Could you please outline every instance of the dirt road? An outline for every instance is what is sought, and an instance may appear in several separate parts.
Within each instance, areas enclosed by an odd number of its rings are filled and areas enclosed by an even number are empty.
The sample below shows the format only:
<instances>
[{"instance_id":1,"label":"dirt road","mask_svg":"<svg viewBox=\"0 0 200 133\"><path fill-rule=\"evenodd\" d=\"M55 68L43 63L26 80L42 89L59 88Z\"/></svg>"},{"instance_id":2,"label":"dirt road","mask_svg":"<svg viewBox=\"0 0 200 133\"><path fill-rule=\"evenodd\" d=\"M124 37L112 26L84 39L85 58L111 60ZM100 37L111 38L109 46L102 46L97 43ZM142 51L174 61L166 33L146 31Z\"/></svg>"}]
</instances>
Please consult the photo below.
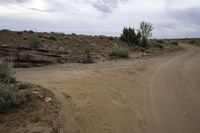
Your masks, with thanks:
<instances>
[{"instance_id":1,"label":"dirt road","mask_svg":"<svg viewBox=\"0 0 200 133\"><path fill-rule=\"evenodd\" d=\"M17 79L30 82L44 86L54 92L54 93L62 103L62 123L66 133L200 133L200 48L189 45L182 45L185 50L155 58L144 60L144 59L99 63L90 65L70 64L28 69L17 69Z\"/></svg>"}]
</instances>

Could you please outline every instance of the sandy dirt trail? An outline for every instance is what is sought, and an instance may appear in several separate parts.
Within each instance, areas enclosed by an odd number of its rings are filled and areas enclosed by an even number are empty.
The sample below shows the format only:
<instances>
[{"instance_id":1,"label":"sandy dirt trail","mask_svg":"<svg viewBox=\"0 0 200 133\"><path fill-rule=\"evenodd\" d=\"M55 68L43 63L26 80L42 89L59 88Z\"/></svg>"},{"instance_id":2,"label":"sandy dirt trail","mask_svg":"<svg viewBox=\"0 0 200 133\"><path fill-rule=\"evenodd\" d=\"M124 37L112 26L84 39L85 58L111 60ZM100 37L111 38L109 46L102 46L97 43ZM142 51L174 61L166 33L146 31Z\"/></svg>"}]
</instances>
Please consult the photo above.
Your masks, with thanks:
<instances>
[{"instance_id":1,"label":"sandy dirt trail","mask_svg":"<svg viewBox=\"0 0 200 133\"><path fill-rule=\"evenodd\" d=\"M54 93L62 103L62 123L66 133L200 133L200 52L200 48L189 45L181 45L185 50L155 58L143 60L143 59L100 63L88 65L74 64L67 64L37 68L23 69L17 69L17 73L16 76L19 80L31 82L46 87Z\"/></svg>"}]
</instances>

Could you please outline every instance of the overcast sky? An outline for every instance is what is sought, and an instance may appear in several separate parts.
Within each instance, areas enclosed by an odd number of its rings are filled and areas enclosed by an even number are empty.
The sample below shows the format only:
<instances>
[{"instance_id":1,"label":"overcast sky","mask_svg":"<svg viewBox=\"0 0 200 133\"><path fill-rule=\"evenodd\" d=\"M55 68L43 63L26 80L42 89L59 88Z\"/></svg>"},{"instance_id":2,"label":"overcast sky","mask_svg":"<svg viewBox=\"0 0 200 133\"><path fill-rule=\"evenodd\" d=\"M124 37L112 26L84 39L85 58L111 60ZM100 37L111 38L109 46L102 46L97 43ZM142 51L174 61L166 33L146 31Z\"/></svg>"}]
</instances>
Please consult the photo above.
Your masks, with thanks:
<instances>
[{"instance_id":1,"label":"overcast sky","mask_svg":"<svg viewBox=\"0 0 200 133\"><path fill-rule=\"evenodd\" d=\"M25 30L31 29L35 31L51 31L69 33L100 35L98 34L119 36L124 26L128 26L138 28L141 21L145 21L150 22L154 25L153 37L158 38L190 37L200 37L200 0L0 0L0 29Z\"/></svg>"}]
</instances>

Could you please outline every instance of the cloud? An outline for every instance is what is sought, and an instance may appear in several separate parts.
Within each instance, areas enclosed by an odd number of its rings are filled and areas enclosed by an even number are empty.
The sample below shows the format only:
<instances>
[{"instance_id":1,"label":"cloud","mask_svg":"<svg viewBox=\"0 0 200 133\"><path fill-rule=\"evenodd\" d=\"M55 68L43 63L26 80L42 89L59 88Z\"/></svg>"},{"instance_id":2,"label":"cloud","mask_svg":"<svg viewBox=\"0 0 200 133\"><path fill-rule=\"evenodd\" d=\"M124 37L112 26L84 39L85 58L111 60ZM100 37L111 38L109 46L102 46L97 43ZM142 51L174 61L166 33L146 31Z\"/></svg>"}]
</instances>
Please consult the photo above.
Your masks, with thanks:
<instances>
[{"instance_id":1,"label":"cloud","mask_svg":"<svg viewBox=\"0 0 200 133\"><path fill-rule=\"evenodd\" d=\"M92 5L98 10L104 13L110 13L116 8L117 8L118 5L123 3L128 1L126 0L99 0Z\"/></svg>"},{"instance_id":2,"label":"cloud","mask_svg":"<svg viewBox=\"0 0 200 133\"><path fill-rule=\"evenodd\" d=\"M200 16L200 5L198 6L197 6L185 9L174 9L168 10L168 12L170 15L171 16L175 19L178 20L183 23L198 24L200 23L200 18L199 20Z\"/></svg>"},{"instance_id":3,"label":"cloud","mask_svg":"<svg viewBox=\"0 0 200 133\"><path fill-rule=\"evenodd\" d=\"M30 0L0 0L0 4L4 4L17 3L23 3L28 1Z\"/></svg>"},{"instance_id":4,"label":"cloud","mask_svg":"<svg viewBox=\"0 0 200 133\"><path fill-rule=\"evenodd\" d=\"M200 37L200 0L131 0L58 0L0 0L0 22L1 28L10 28L14 30L36 29L39 31L56 31L63 32L67 33L74 32L78 34L93 34L91 35L99 34L119 36L124 26L128 26L138 28L140 22L144 20L150 22L154 25L154 32L153 37L165 38L180 37Z\"/></svg>"},{"instance_id":5,"label":"cloud","mask_svg":"<svg viewBox=\"0 0 200 133\"><path fill-rule=\"evenodd\" d=\"M55 10L54 9L50 9L46 10L34 8L27 8L27 9L39 12L54 12Z\"/></svg>"}]
</instances>

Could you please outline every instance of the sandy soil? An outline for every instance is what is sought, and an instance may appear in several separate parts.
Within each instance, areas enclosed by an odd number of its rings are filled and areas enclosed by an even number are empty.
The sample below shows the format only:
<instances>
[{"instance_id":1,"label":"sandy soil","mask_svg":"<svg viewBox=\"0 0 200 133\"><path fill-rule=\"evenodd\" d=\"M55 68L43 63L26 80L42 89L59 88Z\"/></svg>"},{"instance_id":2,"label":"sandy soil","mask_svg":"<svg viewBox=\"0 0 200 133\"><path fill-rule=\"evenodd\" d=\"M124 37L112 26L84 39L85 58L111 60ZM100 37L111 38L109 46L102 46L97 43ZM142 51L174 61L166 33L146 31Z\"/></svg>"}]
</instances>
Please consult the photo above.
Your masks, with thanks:
<instances>
[{"instance_id":1,"label":"sandy soil","mask_svg":"<svg viewBox=\"0 0 200 133\"><path fill-rule=\"evenodd\" d=\"M62 103L62 123L66 133L150 133L199 133L200 131L200 76L200 48L195 46L187 45L181 45L185 50L154 58L145 60L143 59L100 63L89 65L71 64L43 67L39 68L17 69L16 77L20 80L31 82L45 87L52 91Z\"/></svg>"}]
</instances>

